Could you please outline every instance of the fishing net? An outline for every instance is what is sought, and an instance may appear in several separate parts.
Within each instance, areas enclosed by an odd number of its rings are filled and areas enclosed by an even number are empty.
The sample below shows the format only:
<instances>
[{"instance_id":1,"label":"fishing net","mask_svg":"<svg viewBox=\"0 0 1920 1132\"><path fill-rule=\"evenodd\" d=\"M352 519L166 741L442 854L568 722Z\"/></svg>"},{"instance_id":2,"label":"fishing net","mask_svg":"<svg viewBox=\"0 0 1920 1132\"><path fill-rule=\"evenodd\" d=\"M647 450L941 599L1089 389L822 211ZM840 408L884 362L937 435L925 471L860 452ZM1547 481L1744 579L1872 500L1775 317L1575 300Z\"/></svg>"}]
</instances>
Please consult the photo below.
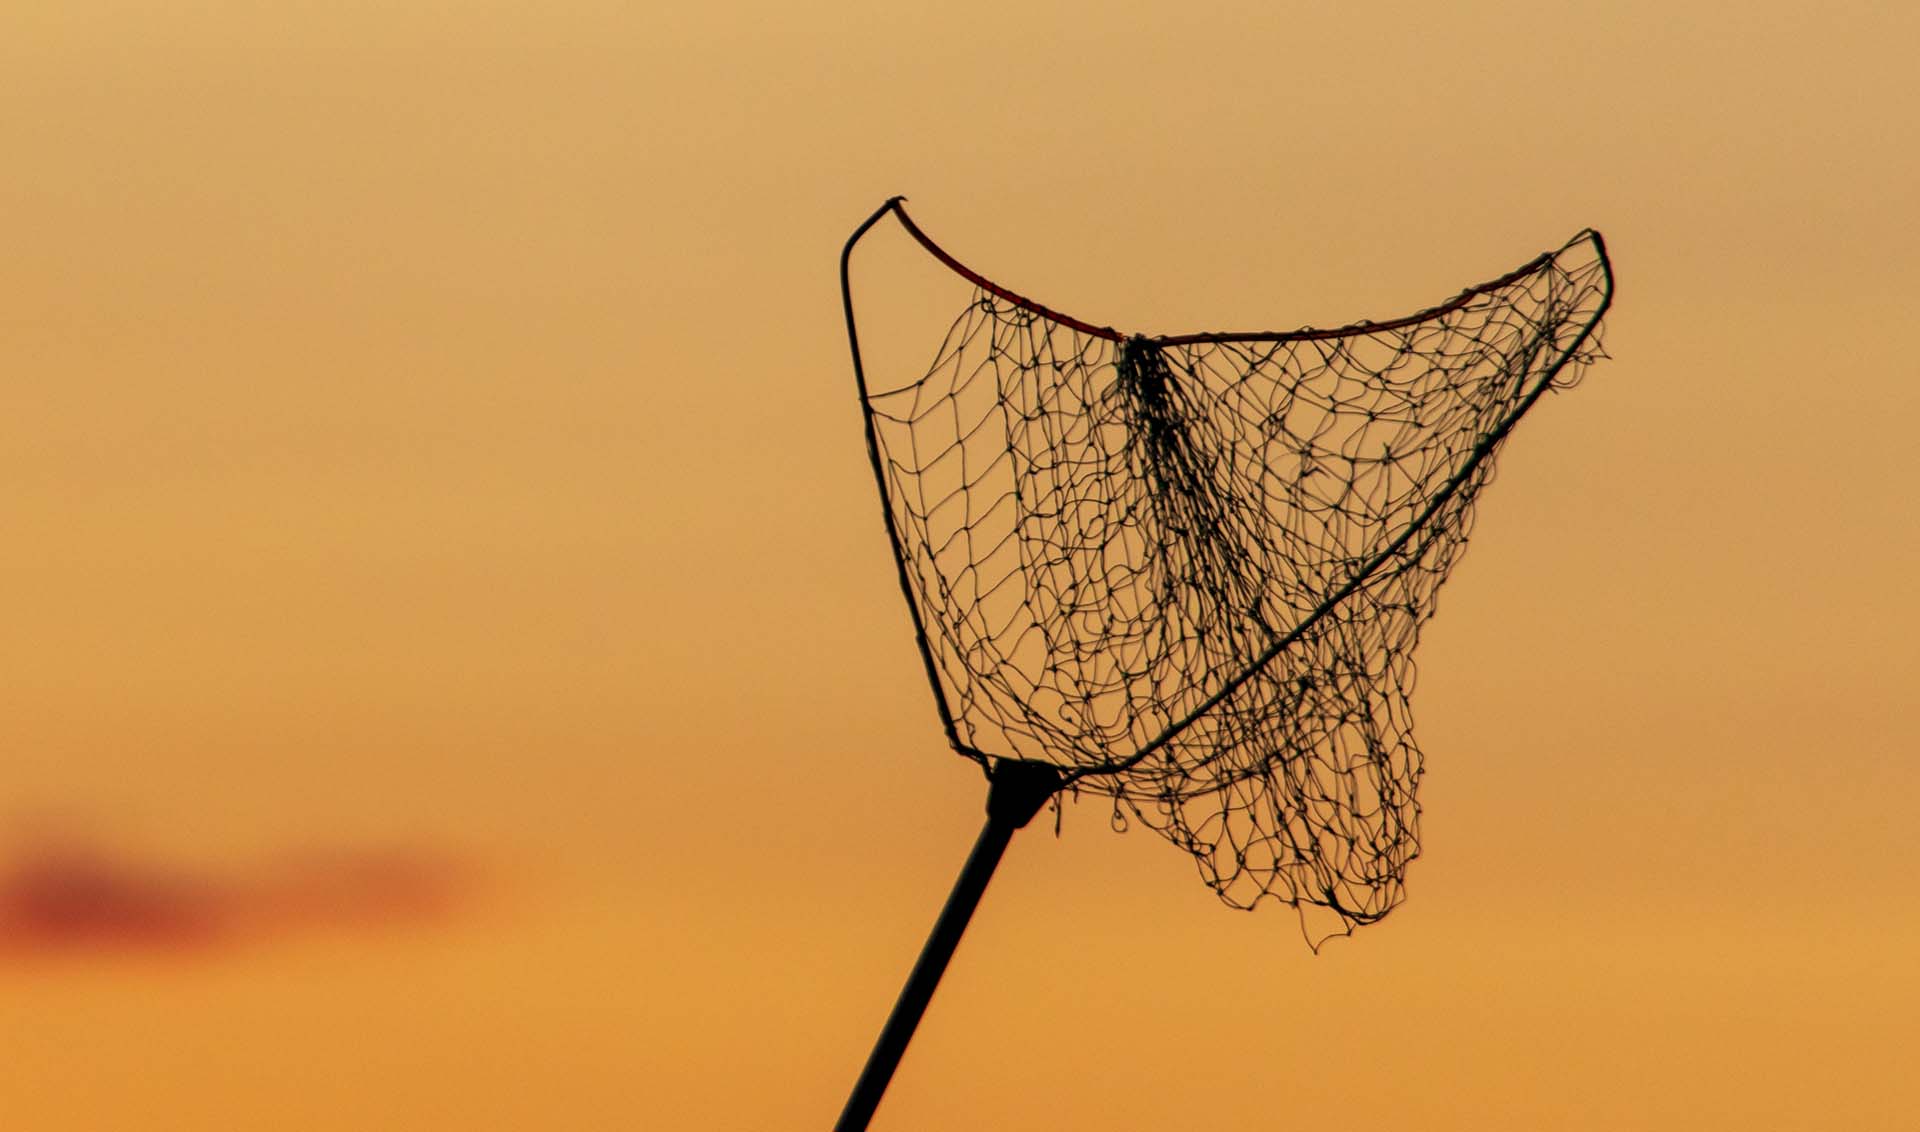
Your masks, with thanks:
<instances>
[{"instance_id":1,"label":"fishing net","mask_svg":"<svg viewBox=\"0 0 1920 1132\"><path fill-rule=\"evenodd\" d=\"M1311 940L1379 919L1402 899L1406 866L1419 853L1417 788L1423 760L1412 734L1413 651L1441 583L1463 549L1501 441L1547 390L1568 387L1601 352L1596 329L1612 293L1604 244L1592 231L1506 275L1409 318L1287 333L1135 335L1072 319L1019 296L961 265L924 235L894 201L892 215L973 290L922 374L860 375L871 453L923 657L952 747L988 768L1007 758L1055 766L1070 789L1111 796L1117 825L1140 821L1195 857L1204 880L1229 904L1248 908L1269 897L1301 910Z\"/></svg>"}]
</instances>

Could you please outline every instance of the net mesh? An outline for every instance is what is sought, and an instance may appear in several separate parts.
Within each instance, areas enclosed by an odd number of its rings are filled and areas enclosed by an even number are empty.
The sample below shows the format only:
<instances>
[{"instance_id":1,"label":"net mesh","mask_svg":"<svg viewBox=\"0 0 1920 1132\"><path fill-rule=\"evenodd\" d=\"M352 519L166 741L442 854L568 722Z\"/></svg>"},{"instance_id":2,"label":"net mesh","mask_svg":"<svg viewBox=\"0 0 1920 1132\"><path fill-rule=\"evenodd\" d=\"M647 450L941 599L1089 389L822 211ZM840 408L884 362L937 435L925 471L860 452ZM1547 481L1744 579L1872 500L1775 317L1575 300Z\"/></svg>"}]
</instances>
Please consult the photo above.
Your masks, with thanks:
<instances>
[{"instance_id":1,"label":"net mesh","mask_svg":"<svg viewBox=\"0 0 1920 1132\"><path fill-rule=\"evenodd\" d=\"M1601 241L1586 232L1560 250L1410 319L1294 334L1130 336L1058 315L970 273L921 235L921 241L976 284L923 376L864 395L870 438L902 575L951 743L974 760L1023 759L1057 766L1074 789L1112 796L1116 825L1139 820L1194 856L1205 881L1235 907L1271 898L1301 910L1311 940L1380 918L1402 899L1406 866L1419 853L1417 788L1423 760L1412 734L1413 650L1441 583L1463 549L1500 440L1546 389L1568 386L1600 352L1596 330L1612 286Z\"/></svg>"}]
</instances>

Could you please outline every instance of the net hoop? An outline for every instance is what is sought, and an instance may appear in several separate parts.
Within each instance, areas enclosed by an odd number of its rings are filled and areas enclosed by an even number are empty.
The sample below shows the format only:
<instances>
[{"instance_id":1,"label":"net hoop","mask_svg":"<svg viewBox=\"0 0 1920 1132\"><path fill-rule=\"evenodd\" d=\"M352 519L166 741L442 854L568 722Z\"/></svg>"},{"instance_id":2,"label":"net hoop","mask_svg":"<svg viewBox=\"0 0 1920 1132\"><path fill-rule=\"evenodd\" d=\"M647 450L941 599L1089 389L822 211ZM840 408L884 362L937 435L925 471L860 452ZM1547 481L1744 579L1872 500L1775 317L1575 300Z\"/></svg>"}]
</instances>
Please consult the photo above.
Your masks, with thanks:
<instances>
[{"instance_id":1,"label":"net hoop","mask_svg":"<svg viewBox=\"0 0 1920 1132\"><path fill-rule=\"evenodd\" d=\"M1304 327L1291 331L1220 332L1216 331L1155 335L1134 335L1074 317L1040 303L994 281L960 261L924 232L904 209L905 196L891 197L854 235L847 245L848 254L870 226L891 212L905 231L930 254L965 280L1011 304L1084 334L1116 342L1139 336L1159 346L1238 342L1282 342L1322 340L1388 331L1436 318L1465 306L1479 296L1498 290L1535 272L1582 242L1592 243L1597 259L1611 271L1603 237L1594 229L1584 229L1558 249L1544 252L1522 265L1498 277L1467 288L1453 298L1411 314L1384 321L1363 320L1333 328ZM843 282L846 261L843 255Z\"/></svg>"},{"instance_id":2,"label":"net hoop","mask_svg":"<svg viewBox=\"0 0 1920 1132\"><path fill-rule=\"evenodd\" d=\"M1067 787L1090 777L1119 775L1136 766L1237 691L1368 583L1379 569L1407 547L1479 471L1525 413L1551 388L1568 362L1582 354L1613 302L1613 273L1604 238L1596 229L1584 229L1557 249L1543 252L1511 271L1465 289L1447 301L1395 319L1358 321L1334 328L1303 327L1294 331L1200 332L1160 335L1135 335L1068 315L996 282L960 261L921 229L904 208L904 195L890 197L853 231L839 260L842 299L870 459L882 499L882 510L902 591L913 621L917 642L948 742L958 752L987 767L1000 756L968 744L960 734L907 567L905 545L887 497L888 485L859 343L850 276L852 252L872 228L889 215L929 254L968 283L1015 307L1082 334L1119 344L1137 338L1158 347L1232 343L1282 343L1320 341L1392 331L1446 315L1531 275L1583 243L1590 245L1603 279L1599 302L1581 330L1498 425L1483 435L1461 467L1437 491L1415 519L1292 628L1254 658L1245 669L1128 756L1101 764L1058 768Z\"/></svg>"}]
</instances>

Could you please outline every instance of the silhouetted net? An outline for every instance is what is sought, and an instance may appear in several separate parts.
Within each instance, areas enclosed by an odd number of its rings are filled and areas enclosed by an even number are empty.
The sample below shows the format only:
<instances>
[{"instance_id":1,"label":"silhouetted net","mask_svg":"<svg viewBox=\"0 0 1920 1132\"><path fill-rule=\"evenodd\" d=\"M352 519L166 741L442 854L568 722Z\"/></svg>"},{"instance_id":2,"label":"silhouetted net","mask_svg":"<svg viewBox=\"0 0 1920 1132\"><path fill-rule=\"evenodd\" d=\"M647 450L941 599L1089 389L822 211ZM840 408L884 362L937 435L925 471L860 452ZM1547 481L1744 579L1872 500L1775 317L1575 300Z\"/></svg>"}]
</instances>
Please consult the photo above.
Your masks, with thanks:
<instances>
[{"instance_id":1,"label":"silhouetted net","mask_svg":"<svg viewBox=\"0 0 1920 1132\"><path fill-rule=\"evenodd\" d=\"M1506 277L1410 319L1291 334L1128 336L1052 313L966 271L901 218L912 233L977 286L923 375L866 396L874 458L906 587L953 746L984 765L1004 757L1056 765L1075 788L1112 796L1117 824L1139 819L1194 856L1205 880L1229 904L1248 908L1268 896L1300 909L1311 941L1380 918L1402 899L1405 868L1418 853L1420 754L1412 736L1413 649L1440 585L1467 542L1475 497L1491 478L1500 440L1546 389L1569 386L1600 353L1596 329L1612 287L1602 243L1590 232Z\"/></svg>"}]
</instances>

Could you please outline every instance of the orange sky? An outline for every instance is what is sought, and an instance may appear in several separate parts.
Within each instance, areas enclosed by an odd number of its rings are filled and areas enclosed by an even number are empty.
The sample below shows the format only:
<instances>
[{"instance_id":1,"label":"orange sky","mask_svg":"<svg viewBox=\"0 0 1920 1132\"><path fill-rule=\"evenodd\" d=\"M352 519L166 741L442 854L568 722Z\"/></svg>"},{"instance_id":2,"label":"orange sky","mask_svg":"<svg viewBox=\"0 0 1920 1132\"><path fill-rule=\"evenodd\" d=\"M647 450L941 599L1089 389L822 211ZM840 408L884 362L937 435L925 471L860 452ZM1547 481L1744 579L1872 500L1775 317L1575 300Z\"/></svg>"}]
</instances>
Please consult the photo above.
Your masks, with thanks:
<instances>
[{"instance_id":1,"label":"orange sky","mask_svg":"<svg viewBox=\"0 0 1920 1132\"><path fill-rule=\"evenodd\" d=\"M983 783L945 749L889 562L853 397L833 269L847 232L893 192L961 259L1068 313L1139 330L1332 324L1426 307L1593 226L1606 233L1620 281L1602 365L1517 430L1418 655L1425 845L1404 908L1313 957L1284 908L1233 914L1152 834L1115 835L1091 799L1017 837L874 1128L1904 1129L1920 1101L1916 765L1920 538L1909 497L1920 392L1908 340L1920 289L1920 120L1908 71L1920 17L1888 5L1680 5L1216 6L784 7L208 3L16 3L0 21L0 819L0 1116L7 1130L824 1128L831 1123L979 823ZM41 947L48 877L86 880L93 923ZM189 947L152 923L229 925Z\"/></svg>"}]
</instances>

